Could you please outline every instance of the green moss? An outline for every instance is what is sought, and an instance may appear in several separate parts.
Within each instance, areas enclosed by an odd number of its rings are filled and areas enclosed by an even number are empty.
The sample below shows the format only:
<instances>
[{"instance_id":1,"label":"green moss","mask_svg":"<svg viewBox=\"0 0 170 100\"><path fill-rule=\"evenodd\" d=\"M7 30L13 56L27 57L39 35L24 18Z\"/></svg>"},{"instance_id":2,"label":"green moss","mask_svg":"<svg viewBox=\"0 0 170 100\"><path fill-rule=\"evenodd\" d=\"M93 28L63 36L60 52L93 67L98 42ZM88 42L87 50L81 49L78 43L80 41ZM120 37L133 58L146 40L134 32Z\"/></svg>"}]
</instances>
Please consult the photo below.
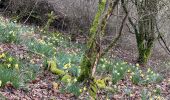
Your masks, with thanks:
<instances>
[{"instance_id":1,"label":"green moss","mask_svg":"<svg viewBox=\"0 0 170 100\"><path fill-rule=\"evenodd\" d=\"M97 31L99 27L99 24L100 18L102 15L102 14L104 11L106 3L106 0L101 0L103 1L99 2L98 9L97 13L95 17L92 25L90 31L90 37L87 43L87 49L82 60L80 65L81 67L81 72L79 78L78 76L78 81L81 82L85 80L86 79L87 79L91 78L92 74L91 76L92 72L92 67L95 62L96 57L98 52L100 51L96 49L98 48L98 47L96 43L96 39Z\"/></svg>"},{"instance_id":2,"label":"green moss","mask_svg":"<svg viewBox=\"0 0 170 100\"><path fill-rule=\"evenodd\" d=\"M85 56L84 57L82 60L81 65L80 63L81 68L81 72L79 78L78 76L78 81L81 82L85 80L83 79L86 79L90 77L91 75L91 63L89 59Z\"/></svg>"},{"instance_id":3,"label":"green moss","mask_svg":"<svg viewBox=\"0 0 170 100\"><path fill-rule=\"evenodd\" d=\"M145 65L146 65L148 60L150 57L152 48L154 43L155 37L155 29L157 10L155 7L154 9L149 5L152 4L157 5L157 2L152 3L154 2L150 0L148 1L149 0L144 0L145 4L144 2L143 5L138 5L137 7L138 13L141 18L138 23L139 32L137 33L136 34L136 38L138 50L139 56L138 60L140 64ZM148 9L147 11L143 10L143 8L147 8ZM150 12L155 12L154 14L150 14Z\"/></svg>"},{"instance_id":4,"label":"green moss","mask_svg":"<svg viewBox=\"0 0 170 100\"><path fill-rule=\"evenodd\" d=\"M101 25L101 30L100 28L102 35L104 35L105 31L104 33L107 23L107 21L113 11L114 7L113 8L113 3L112 1L109 5L109 7L105 15L102 20Z\"/></svg>"},{"instance_id":5,"label":"green moss","mask_svg":"<svg viewBox=\"0 0 170 100\"><path fill-rule=\"evenodd\" d=\"M99 2L98 11L96 15L95 16L93 23L91 27L90 32L91 35L96 33L99 25L99 21L101 16L104 11L106 3L106 0L101 0L103 1Z\"/></svg>"}]
</instances>

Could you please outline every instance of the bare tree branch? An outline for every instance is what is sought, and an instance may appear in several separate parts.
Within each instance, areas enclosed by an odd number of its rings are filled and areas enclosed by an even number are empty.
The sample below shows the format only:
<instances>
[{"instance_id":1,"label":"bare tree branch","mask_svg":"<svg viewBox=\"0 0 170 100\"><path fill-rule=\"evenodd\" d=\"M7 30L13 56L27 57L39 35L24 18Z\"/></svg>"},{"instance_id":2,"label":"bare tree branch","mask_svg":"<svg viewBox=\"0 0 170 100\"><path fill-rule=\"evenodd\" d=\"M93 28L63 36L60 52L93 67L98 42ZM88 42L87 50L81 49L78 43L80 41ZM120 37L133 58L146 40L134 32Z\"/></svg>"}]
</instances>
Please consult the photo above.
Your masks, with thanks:
<instances>
[{"instance_id":1,"label":"bare tree branch","mask_svg":"<svg viewBox=\"0 0 170 100\"><path fill-rule=\"evenodd\" d=\"M121 24L118 35L111 43L102 53L101 56L102 57L114 46L119 39L121 37L124 25L128 16L128 12L127 12Z\"/></svg>"},{"instance_id":2,"label":"bare tree branch","mask_svg":"<svg viewBox=\"0 0 170 100\"><path fill-rule=\"evenodd\" d=\"M138 33L138 28L137 27L132 20L131 17L128 16L128 20L131 25L133 28L135 32L134 32L137 36L139 32ZM128 11L124 2L124 0L121 0L122 6L125 13L128 13Z\"/></svg>"},{"instance_id":3,"label":"bare tree branch","mask_svg":"<svg viewBox=\"0 0 170 100\"><path fill-rule=\"evenodd\" d=\"M169 47L167 45L166 41L164 39L162 36L159 30L158 25L156 24L156 29L158 34L158 41L159 41L159 43L163 48L170 55L170 50ZM162 43L161 43L162 40ZM162 43L163 43L163 44ZM163 45L164 45L164 46Z\"/></svg>"}]
</instances>

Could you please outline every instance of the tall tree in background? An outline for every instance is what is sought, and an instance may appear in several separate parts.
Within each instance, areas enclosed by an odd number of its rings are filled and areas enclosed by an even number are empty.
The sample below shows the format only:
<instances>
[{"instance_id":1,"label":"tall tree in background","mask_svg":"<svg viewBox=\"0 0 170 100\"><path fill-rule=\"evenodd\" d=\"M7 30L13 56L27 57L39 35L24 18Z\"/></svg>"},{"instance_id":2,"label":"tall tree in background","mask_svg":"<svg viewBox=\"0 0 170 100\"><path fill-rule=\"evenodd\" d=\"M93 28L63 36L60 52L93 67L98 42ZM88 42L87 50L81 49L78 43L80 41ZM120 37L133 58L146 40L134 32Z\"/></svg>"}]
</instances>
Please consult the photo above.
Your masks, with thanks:
<instances>
[{"instance_id":1,"label":"tall tree in background","mask_svg":"<svg viewBox=\"0 0 170 100\"><path fill-rule=\"evenodd\" d=\"M157 2L159 1L155 0L135 0L135 4L137 8L138 16L139 20L138 21L138 27L139 31L135 33L136 35L137 44L139 56L138 58L138 62L143 65L145 65L147 62L151 54L152 47L153 47L154 42L155 38L156 40L155 35L156 19L158 11L157 6Z\"/></svg>"},{"instance_id":2,"label":"tall tree in background","mask_svg":"<svg viewBox=\"0 0 170 100\"><path fill-rule=\"evenodd\" d=\"M153 45L156 38L155 35L156 32L155 31L157 23L156 23L157 21L156 20L158 11L157 7L158 3L158 0L132 0L132 1L135 5L137 9L137 15L138 17L137 24L134 24L134 23L131 17L128 17L128 19L134 30L134 31L136 38L137 45L138 51L138 62L139 64L144 66L146 65L148 60L150 57ZM121 0L124 11L127 13L127 9L126 5L125 0Z\"/></svg>"}]
</instances>

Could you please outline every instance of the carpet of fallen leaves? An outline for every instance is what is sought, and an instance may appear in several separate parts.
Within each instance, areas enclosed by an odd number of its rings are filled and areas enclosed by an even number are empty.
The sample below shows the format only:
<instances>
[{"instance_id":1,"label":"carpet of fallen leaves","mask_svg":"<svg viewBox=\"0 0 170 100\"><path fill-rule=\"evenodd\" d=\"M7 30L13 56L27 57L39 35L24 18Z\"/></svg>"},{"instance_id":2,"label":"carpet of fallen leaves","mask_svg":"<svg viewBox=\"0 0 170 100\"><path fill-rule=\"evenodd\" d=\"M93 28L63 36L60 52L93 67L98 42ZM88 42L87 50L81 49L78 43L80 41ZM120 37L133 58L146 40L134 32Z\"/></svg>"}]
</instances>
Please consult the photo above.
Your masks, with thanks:
<instances>
[{"instance_id":1,"label":"carpet of fallen leaves","mask_svg":"<svg viewBox=\"0 0 170 100\"><path fill-rule=\"evenodd\" d=\"M39 73L39 75L37 75L36 79L31 81L24 87L18 88L20 89L15 89L9 84L7 84L4 88L0 89L0 94L1 94L6 98L9 100L45 100L49 99L56 100L74 100L79 99L86 100L86 95L82 95L78 98L76 98L73 94L69 93L61 93L58 88L63 84L59 83L55 83L56 77L57 76L47 71L43 71L42 73ZM166 77L161 83L154 84L150 84L146 86L135 85L131 83L131 82L128 77L123 80L122 80L117 84L114 86L118 88L118 92L117 93L112 95L112 99L115 100L137 100L141 100L141 90L145 88L151 91L158 87L161 89L161 96L159 100L169 100L170 98L170 77ZM7 44L0 44L0 47L4 50L11 53L16 56L22 59L26 56L30 56L27 53L27 48L21 45ZM128 52L130 51L123 51L119 49L118 49L114 52L118 52L116 53L116 57L118 57L126 61L133 63L135 57L131 57L135 54L131 53ZM127 96L127 95L124 90L127 88L127 87L132 90L130 96ZM105 96L102 96L102 92L101 94L99 90L98 98L101 100L105 99ZM82 93L85 94L87 93ZM163 97L164 99L161 98Z\"/></svg>"}]
</instances>

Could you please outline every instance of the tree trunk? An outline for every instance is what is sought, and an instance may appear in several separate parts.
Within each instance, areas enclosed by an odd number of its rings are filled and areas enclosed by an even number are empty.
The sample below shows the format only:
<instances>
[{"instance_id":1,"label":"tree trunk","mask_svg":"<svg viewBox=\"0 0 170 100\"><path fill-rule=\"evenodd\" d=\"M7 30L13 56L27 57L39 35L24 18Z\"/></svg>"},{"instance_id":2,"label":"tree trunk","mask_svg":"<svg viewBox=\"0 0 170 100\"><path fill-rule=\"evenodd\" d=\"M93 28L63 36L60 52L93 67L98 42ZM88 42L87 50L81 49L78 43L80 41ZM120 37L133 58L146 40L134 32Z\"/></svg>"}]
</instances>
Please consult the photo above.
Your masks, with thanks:
<instances>
[{"instance_id":1,"label":"tree trunk","mask_svg":"<svg viewBox=\"0 0 170 100\"><path fill-rule=\"evenodd\" d=\"M99 3L98 7L98 11L93 22L92 26L90 30L89 38L87 42L87 50L86 50L82 60L80 64L81 68L81 72L79 78L78 76L78 81L81 82L85 80L85 79L92 78L92 74L93 66L94 66L97 55L100 51L100 46L97 42L97 38L98 30L100 22L99 23L100 17L101 17L103 12L104 12L106 3L106 0L100 0Z\"/></svg>"},{"instance_id":2,"label":"tree trunk","mask_svg":"<svg viewBox=\"0 0 170 100\"><path fill-rule=\"evenodd\" d=\"M92 79L96 69L96 67L101 56L102 56L106 53L104 53L101 55L100 37L104 36L104 33L107 22L111 15L113 11L117 4L118 4L119 0L109 0L109 6L107 10L107 11L104 16L101 20L100 22L100 18L101 18L104 11L106 7L106 0L100 0L99 2L98 11L93 22L92 26L90 30L90 36L88 41L87 42L87 50L86 50L80 65L81 67L81 72L79 78L78 76L78 81L81 82L85 80L86 79L90 79L88 78ZM109 47L111 47L110 45Z\"/></svg>"},{"instance_id":3,"label":"tree trunk","mask_svg":"<svg viewBox=\"0 0 170 100\"><path fill-rule=\"evenodd\" d=\"M156 23L157 7L157 0L143 0L141 3L141 1L136 2L137 6L137 9L140 21L139 19L138 23L138 27L139 31L136 35L137 44L139 56L138 55L138 60L139 64L146 66L144 65L146 65L148 60L150 57L152 48L154 43L155 37L155 27Z\"/></svg>"}]
</instances>

